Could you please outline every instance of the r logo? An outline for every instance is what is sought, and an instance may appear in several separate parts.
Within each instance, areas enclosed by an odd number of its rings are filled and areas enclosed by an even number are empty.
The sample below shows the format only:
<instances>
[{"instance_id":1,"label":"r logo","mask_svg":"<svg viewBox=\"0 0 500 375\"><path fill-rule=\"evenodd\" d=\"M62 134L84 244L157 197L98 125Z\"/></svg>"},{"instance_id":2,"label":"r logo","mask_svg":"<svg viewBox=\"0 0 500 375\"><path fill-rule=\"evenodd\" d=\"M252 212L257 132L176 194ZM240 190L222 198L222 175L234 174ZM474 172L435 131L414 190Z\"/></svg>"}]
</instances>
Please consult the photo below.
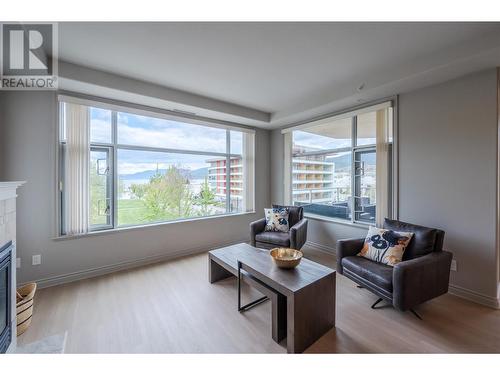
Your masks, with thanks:
<instances>
[{"instance_id":1,"label":"r logo","mask_svg":"<svg viewBox=\"0 0 500 375\"><path fill-rule=\"evenodd\" d=\"M2 44L0 73L1 81L0 89L20 89L24 90L39 89L55 89L57 82L57 24L45 23L1 23L1 35L0 40Z\"/></svg>"},{"instance_id":2,"label":"r logo","mask_svg":"<svg viewBox=\"0 0 500 375\"><path fill-rule=\"evenodd\" d=\"M53 46L52 29L53 25L49 24L2 24L3 64L3 75L34 75L38 76L45 75L52 75L52 57Z\"/></svg>"}]
</instances>

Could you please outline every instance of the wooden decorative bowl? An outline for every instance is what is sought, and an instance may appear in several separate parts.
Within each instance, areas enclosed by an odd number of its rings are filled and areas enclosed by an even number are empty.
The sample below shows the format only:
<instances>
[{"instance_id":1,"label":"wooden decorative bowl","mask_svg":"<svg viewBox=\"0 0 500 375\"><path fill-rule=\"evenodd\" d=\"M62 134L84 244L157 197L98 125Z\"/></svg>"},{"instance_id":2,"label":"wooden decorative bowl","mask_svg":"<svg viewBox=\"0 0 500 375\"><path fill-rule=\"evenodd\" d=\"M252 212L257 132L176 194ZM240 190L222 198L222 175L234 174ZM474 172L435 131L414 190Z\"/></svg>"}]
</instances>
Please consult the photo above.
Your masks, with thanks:
<instances>
[{"instance_id":1,"label":"wooden decorative bowl","mask_svg":"<svg viewBox=\"0 0 500 375\"><path fill-rule=\"evenodd\" d=\"M301 251L289 248L275 248L270 250L270 254L274 261L276 265L280 268L288 269L292 269L298 266L302 258L303 254Z\"/></svg>"}]
</instances>

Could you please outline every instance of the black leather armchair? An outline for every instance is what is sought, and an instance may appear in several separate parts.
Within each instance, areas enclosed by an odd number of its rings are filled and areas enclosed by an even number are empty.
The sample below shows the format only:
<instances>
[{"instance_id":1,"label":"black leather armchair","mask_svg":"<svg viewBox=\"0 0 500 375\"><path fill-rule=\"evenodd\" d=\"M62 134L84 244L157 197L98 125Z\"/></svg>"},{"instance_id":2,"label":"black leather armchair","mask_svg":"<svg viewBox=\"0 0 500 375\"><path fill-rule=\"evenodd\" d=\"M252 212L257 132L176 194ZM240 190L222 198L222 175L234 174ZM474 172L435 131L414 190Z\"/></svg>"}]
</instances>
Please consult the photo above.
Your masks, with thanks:
<instances>
[{"instance_id":1,"label":"black leather armchair","mask_svg":"<svg viewBox=\"0 0 500 375\"><path fill-rule=\"evenodd\" d=\"M383 300L390 302L394 307L402 311L410 310L419 318L421 317L413 310L417 305L446 293L448 289L452 253L442 250L444 235L444 231L389 219L386 219L382 228L415 233L405 251L402 262L398 263L393 267L375 262L365 258L356 256L363 246L364 238L339 240L337 244L337 271L355 282L359 285L371 291L380 298L372 305L372 309Z\"/></svg>"},{"instance_id":2,"label":"black leather armchair","mask_svg":"<svg viewBox=\"0 0 500 375\"><path fill-rule=\"evenodd\" d=\"M250 229L251 245L255 247L269 249L276 247L287 247L300 250L306 241L307 237L307 227L308 221L303 216L303 207L293 206L281 206L273 205L273 208L280 207L288 208L289 212L289 223L290 229L288 233L280 232L265 232L266 219L265 218L255 221L250 224Z\"/></svg>"}]
</instances>

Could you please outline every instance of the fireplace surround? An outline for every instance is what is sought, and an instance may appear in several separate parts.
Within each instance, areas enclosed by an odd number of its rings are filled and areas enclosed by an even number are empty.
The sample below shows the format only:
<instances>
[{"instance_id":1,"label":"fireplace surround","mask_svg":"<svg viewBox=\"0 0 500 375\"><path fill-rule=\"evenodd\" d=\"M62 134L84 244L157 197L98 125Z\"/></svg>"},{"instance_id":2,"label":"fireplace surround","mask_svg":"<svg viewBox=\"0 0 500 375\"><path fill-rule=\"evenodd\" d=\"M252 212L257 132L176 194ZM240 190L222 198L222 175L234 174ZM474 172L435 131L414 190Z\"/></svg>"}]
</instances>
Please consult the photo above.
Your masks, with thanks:
<instances>
[{"instance_id":1,"label":"fireplace surround","mask_svg":"<svg viewBox=\"0 0 500 375\"><path fill-rule=\"evenodd\" d=\"M15 352L17 341L16 310L16 260L18 256L16 250L16 216L17 194L18 188L24 184L24 181L16 181L0 182L0 353L11 353Z\"/></svg>"},{"instance_id":2,"label":"fireplace surround","mask_svg":"<svg viewBox=\"0 0 500 375\"><path fill-rule=\"evenodd\" d=\"M12 303L13 299L11 295L12 287L11 283L12 279L11 275L12 271L12 241L9 241L8 243L0 247L0 353L5 353L12 342L12 319L11 315L12 309Z\"/></svg>"}]
</instances>

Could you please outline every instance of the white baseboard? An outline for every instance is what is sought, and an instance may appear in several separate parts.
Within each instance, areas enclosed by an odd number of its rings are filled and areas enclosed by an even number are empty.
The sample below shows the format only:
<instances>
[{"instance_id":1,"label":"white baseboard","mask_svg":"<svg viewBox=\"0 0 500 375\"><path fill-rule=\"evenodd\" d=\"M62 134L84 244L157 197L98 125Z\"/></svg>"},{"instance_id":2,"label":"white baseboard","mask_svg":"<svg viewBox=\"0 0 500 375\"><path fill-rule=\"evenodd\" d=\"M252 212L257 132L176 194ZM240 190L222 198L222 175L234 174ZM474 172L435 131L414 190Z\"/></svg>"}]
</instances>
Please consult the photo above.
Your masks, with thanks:
<instances>
[{"instance_id":1,"label":"white baseboard","mask_svg":"<svg viewBox=\"0 0 500 375\"><path fill-rule=\"evenodd\" d=\"M95 277L115 272L134 268L150 264L171 260L182 257L206 252L212 249L231 245L243 242L248 242L247 238L237 241L232 241L213 246L203 246L162 254L154 255L134 260L121 262L109 265L94 268L41 279L30 281L31 282L35 282L40 289ZM22 283L27 285L28 282Z\"/></svg>"},{"instance_id":2,"label":"white baseboard","mask_svg":"<svg viewBox=\"0 0 500 375\"><path fill-rule=\"evenodd\" d=\"M328 246L314 242L310 241L306 241L305 245L303 246L306 246L318 251L326 253L329 255L333 255L335 258L336 252L336 248Z\"/></svg>"},{"instance_id":3,"label":"white baseboard","mask_svg":"<svg viewBox=\"0 0 500 375\"><path fill-rule=\"evenodd\" d=\"M496 298L479 293L476 292L469 289L450 284L449 287L449 293L458 297L480 304L496 309L500 309L500 300Z\"/></svg>"}]
</instances>

